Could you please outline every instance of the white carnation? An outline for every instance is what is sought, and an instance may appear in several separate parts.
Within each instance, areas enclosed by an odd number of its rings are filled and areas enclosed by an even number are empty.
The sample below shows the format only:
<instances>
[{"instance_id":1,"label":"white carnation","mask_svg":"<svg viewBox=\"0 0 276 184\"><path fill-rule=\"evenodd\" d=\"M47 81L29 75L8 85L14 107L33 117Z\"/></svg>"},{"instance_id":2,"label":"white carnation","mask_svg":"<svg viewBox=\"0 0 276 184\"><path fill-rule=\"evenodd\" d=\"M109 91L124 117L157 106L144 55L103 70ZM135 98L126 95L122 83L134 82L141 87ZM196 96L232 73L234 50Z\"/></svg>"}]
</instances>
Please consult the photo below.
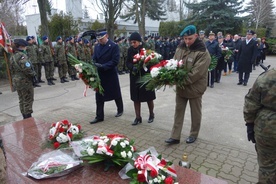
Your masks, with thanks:
<instances>
[{"instance_id":1,"label":"white carnation","mask_svg":"<svg viewBox=\"0 0 276 184\"><path fill-rule=\"evenodd\" d=\"M126 146L127 145L123 142L120 143L120 144L122 148L125 148Z\"/></svg>"},{"instance_id":2,"label":"white carnation","mask_svg":"<svg viewBox=\"0 0 276 184\"><path fill-rule=\"evenodd\" d=\"M129 150L127 154L128 158L132 158L132 152L130 151Z\"/></svg>"},{"instance_id":3,"label":"white carnation","mask_svg":"<svg viewBox=\"0 0 276 184\"><path fill-rule=\"evenodd\" d=\"M129 141L125 140L124 139L124 143L127 145L129 145Z\"/></svg>"},{"instance_id":4,"label":"white carnation","mask_svg":"<svg viewBox=\"0 0 276 184\"><path fill-rule=\"evenodd\" d=\"M59 134L56 138L56 139L59 143L63 143L68 142L68 137L64 134L63 133L59 133Z\"/></svg>"},{"instance_id":5,"label":"white carnation","mask_svg":"<svg viewBox=\"0 0 276 184\"><path fill-rule=\"evenodd\" d=\"M127 155L125 151L123 151L122 153L121 151L121 156L124 158L126 158Z\"/></svg>"},{"instance_id":6,"label":"white carnation","mask_svg":"<svg viewBox=\"0 0 276 184\"><path fill-rule=\"evenodd\" d=\"M118 143L118 141L116 140L112 140L111 143L111 145L116 146Z\"/></svg>"},{"instance_id":7,"label":"white carnation","mask_svg":"<svg viewBox=\"0 0 276 184\"><path fill-rule=\"evenodd\" d=\"M150 73L152 78L157 77L159 73L160 68L155 67L153 68L152 68Z\"/></svg>"},{"instance_id":8,"label":"white carnation","mask_svg":"<svg viewBox=\"0 0 276 184\"><path fill-rule=\"evenodd\" d=\"M95 79L96 78L92 77L91 76L90 81L94 81Z\"/></svg>"},{"instance_id":9,"label":"white carnation","mask_svg":"<svg viewBox=\"0 0 276 184\"><path fill-rule=\"evenodd\" d=\"M157 180L159 179L155 178L153 179L154 183L157 183L159 181Z\"/></svg>"},{"instance_id":10,"label":"white carnation","mask_svg":"<svg viewBox=\"0 0 276 184\"><path fill-rule=\"evenodd\" d=\"M55 136L56 131L56 127L52 127L49 131L49 135Z\"/></svg>"},{"instance_id":11,"label":"white carnation","mask_svg":"<svg viewBox=\"0 0 276 184\"><path fill-rule=\"evenodd\" d=\"M76 126L74 125L70 127L69 131L73 132L71 133L74 134L78 134L79 132L79 128Z\"/></svg>"},{"instance_id":12,"label":"white carnation","mask_svg":"<svg viewBox=\"0 0 276 184\"><path fill-rule=\"evenodd\" d=\"M89 148L88 147L87 152L89 156L93 156L95 152L95 150L91 148Z\"/></svg>"}]
</instances>

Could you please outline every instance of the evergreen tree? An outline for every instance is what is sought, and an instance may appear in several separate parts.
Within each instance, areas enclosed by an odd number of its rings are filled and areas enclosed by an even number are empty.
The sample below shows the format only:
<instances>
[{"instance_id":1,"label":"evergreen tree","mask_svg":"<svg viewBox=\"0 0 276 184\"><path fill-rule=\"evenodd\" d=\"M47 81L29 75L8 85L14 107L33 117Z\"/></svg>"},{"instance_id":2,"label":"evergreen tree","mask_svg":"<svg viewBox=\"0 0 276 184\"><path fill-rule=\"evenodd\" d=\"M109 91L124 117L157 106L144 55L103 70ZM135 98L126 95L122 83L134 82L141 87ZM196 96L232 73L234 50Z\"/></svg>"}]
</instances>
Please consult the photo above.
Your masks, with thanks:
<instances>
[{"instance_id":1,"label":"evergreen tree","mask_svg":"<svg viewBox=\"0 0 276 184\"><path fill-rule=\"evenodd\" d=\"M238 17L239 13L243 13L242 8L242 0L204 0L198 3L191 3L185 5L192 11L191 15L188 19L189 22L194 24L200 29L205 30L207 33L211 31L215 32L221 31L225 34L230 33L234 34L240 32L242 25L242 17Z\"/></svg>"},{"instance_id":2,"label":"evergreen tree","mask_svg":"<svg viewBox=\"0 0 276 184\"><path fill-rule=\"evenodd\" d=\"M166 20L165 15L166 15L165 2L167 0L131 0L129 4L125 4L128 10L128 12L120 17L126 20L134 20L134 23L138 23L139 31L141 35L143 39L145 35L145 17L148 17L153 20Z\"/></svg>"},{"instance_id":3,"label":"evergreen tree","mask_svg":"<svg viewBox=\"0 0 276 184\"><path fill-rule=\"evenodd\" d=\"M86 18L89 18L89 14L88 11L87 6L85 6L84 11L84 16L82 17Z\"/></svg>"}]
</instances>

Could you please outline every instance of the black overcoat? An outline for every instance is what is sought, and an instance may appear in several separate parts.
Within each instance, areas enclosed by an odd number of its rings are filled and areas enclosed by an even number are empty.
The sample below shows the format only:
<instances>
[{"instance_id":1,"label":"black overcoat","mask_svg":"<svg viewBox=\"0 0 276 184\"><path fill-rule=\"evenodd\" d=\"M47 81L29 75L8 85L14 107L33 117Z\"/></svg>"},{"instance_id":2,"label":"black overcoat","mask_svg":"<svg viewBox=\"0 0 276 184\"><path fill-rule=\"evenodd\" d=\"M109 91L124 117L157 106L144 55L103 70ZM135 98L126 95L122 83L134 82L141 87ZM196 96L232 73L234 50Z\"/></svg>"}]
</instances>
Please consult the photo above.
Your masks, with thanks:
<instances>
[{"instance_id":1,"label":"black overcoat","mask_svg":"<svg viewBox=\"0 0 276 184\"><path fill-rule=\"evenodd\" d=\"M108 41L105 45L98 44L95 46L93 58L94 62L102 64L102 68L98 68L98 70L99 76L101 80L101 84L104 90L104 94L102 95L97 92L96 95L96 101L108 101L120 98L121 96L121 92L118 75L117 70L117 66L119 62L120 56L119 46L113 42L109 40Z\"/></svg>"},{"instance_id":2,"label":"black overcoat","mask_svg":"<svg viewBox=\"0 0 276 184\"><path fill-rule=\"evenodd\" d=\"M128 50L127 56L127 60L126 64L130 71L129 75L130 77L130 92L131 100L134 101L144 102L153 100L157 97L156 96L154 91L147 91L145 88L146 85L141 86L141 85L139 82L141 77L150 72L149 68L147 71L145 71L142 66L139 72L133 72L133 56L138 53L139 53L142 48L143 48L143 44L139 46L137 47L139 48L129 47Z\"/></svg>"},{"instance_id":3,"label":"black overcoat","mask_svg":"<svg viewBox=\"0 0 276 184\"><path fill-rule=\"evenodd\" d=\"M237 70L240 72L252 73L252 65L255 61L257 55L257 51L258 47L257 46L257 42L253 39L252 38L248 44L246 44L246 40L242 41L240 49L238 53L239 53L238 62L238 66Z\"/></svg>"}]
</instances>

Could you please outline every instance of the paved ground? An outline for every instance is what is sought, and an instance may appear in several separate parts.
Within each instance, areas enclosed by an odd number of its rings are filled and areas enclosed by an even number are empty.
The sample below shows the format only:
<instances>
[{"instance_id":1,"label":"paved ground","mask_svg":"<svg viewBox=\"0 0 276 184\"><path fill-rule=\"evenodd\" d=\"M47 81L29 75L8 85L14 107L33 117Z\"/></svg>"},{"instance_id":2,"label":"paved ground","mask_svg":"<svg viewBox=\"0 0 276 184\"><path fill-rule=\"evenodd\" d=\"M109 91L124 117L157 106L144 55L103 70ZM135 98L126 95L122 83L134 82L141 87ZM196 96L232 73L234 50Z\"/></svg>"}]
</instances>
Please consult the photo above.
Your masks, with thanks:
<instances>
[{"instance_id":1,"label":"paved ground","mask_svg":"<svg viewBox=\"0 0 276 184\"><path fill-rule=\"evenodd\" d=\"M160 154L178 164L184 152L188 153L190 162L192 163L192 169L205 174L226 180L229 183L239 183L244 184L257 182L257 171L258 167L256 159L256 155L253 144L247 141L246 130L242 112L244 100L244 96L252 85L256 78L263 70L259 66L252 73L247 87L237 86L238 76L236 73L227 76L223 76L220 84L215 83L215 88L208 88L203 97L203 117L201 130L198 140L193 144L189 145L185 143L185 138L189 135L190 125L190 115L189 108L187 108L182 134L181 144L169 146L164 143L164 140L170 137L170 133L173 122L175 99L175 93L172 88L167 87L165 91L157 91L157 98L155 101L155 121L151 124L147 124L148 112L147 107L145 103L142 104L142 111L143 123L137 126L130 125L134 118L134 111L133 104L129 97L129 80L128 75L121 75L120 80L125 110L123 116L115 119L116 107L114 101L105 103L105 121L94 125L87 124L95 115L95 99L93 91L89 91L87 97L82 96L84 86L81 81L77 81L61 84L58 80L55 86L48 86L43 83L41 88L35 88L34 117L49 122L55 122L63 119L67 119L73 123L81 123L88 135L103 133L122 133L134 139L138 149L143 150L151 146L155 147ZM4 81L0 81L0 89L3 93L0 97L0 125L22 119L18 106L18 100L17 93L11 93L8 84ZM276 57L267 57L265 64L271 64L273 67Z\"/></svg>"}]
</instances>

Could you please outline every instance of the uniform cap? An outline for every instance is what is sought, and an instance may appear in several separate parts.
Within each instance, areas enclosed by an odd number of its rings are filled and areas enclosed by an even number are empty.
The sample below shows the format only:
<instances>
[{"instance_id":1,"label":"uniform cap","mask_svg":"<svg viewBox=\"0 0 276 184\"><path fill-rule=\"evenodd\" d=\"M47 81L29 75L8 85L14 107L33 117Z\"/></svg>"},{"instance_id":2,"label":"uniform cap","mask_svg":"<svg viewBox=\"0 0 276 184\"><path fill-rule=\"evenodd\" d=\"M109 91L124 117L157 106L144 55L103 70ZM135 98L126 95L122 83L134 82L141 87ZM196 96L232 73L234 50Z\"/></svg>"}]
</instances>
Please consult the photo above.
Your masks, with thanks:
<instances>
[{"instance_id":1,"label":"uniform cap","mask_svg":"<svg viewBox=\"0 0 276 184\"><path fill-rule=\"evenodd\" d=\"M26 39L26 41L28 41L32 40L31 36L27 36Z\"/></svg>"},{"instance_id":2,"label":"uniform cap","mask_svg":"<svg viewBox=\"0 0 276 184\"><path fill-rule=\"evenodd\" d=\"M215 35L215 33L211 31L210 31L209 35Z\"/></svg>"},{"instance_id":3,"label":"uniform cap","mask_svg":"<svg viewBox=\"0 0 276 184\"><path fill-rule=\"evenodd\" d=\"M186 26L182 32L180 34L181 38L183 36L189 36L195 34L197 31L195 26L193 25L189 25L187 26Z\"/></svg>"},{"instance_id":4,"label":"uniform cap","mask_svg":"<svg viewBox=\"0 0 276 184\"><path fill-rule=\"evenodd\" d=\"M47 36L43 36L42 39L44 41L48 39L48 37Z\"/></svg>"},{"instance_id":5,"label":"uniform cap","mask_svg":"<svg viewBox=\"0 0 276 184\"><path fill-rule=\"evenodd\" d=\"M107 33L106 29L100 29L102 30L98 30L96 34L96 38L98 39L102 39Z\"/></svg>"},{"instance_id":6,"label":"uniform cap","mask_svg":"<svg viewBox=\"0 0 276 184\"><path fill-rule=\"evenodd\" d=\"M199 33L201 35L205 34L206 33L202 30L200 30Z\"/></svg>"},{"instance_id":7,"label":"uniform cap","mask_svg":"<svg viewBox=\"0 0 276 184\"><path fill-rule=\"evenodd\" d=\"M247 34L251 34L254 35L256 33L252 30L248 30L247 33Z\"/></svg>"},{"instance_id":8,"label":"uniform cap","mask_svg":"<svg viewBox=\"0 0 276 184\"><path fill-rule=\"evenodd\" d=\"M15 39L14 42L15 45L18 46L26 46L24 47L28 46L28 42L23 39Z\"/></svg>"},{"instance_id":9,"label":"uniform cap","mask_svg":"<svg viewBox=\"0 0 276 184\"><path fill-rule=\"evenodd\" d=\"M223 36L218 36L218 39L223 39Z\"/></svg>"},{"instance_id":10,"label":"uniform cap","mask_svg":"<svg viewBox=\"0 0 276 184\"><path fill-rule=\"evenodd\" d=\"M74 38L71 36L69 38L68 36L68 41L70 41Z\"/></svg>"},{"instance_id":11,"label":"uniform cap","mask_svg":"<svg viewBox=\"0 0 276 184\"><path fill-rule=\"evenodd\" d=\"M60 40L61 39L63 38L61 36L57 36L56 41Z\"/></svg>"},{"instance_id":12,"label":"uniform cap","mask_svg":"<svg viewBox=\"0 0 276 184\"><path fill-rule=\"evenodd\" d=\"M77 41L77 42L81 42L82 40L82 38L78 38Z\"/></svg>"}]
</instances>

